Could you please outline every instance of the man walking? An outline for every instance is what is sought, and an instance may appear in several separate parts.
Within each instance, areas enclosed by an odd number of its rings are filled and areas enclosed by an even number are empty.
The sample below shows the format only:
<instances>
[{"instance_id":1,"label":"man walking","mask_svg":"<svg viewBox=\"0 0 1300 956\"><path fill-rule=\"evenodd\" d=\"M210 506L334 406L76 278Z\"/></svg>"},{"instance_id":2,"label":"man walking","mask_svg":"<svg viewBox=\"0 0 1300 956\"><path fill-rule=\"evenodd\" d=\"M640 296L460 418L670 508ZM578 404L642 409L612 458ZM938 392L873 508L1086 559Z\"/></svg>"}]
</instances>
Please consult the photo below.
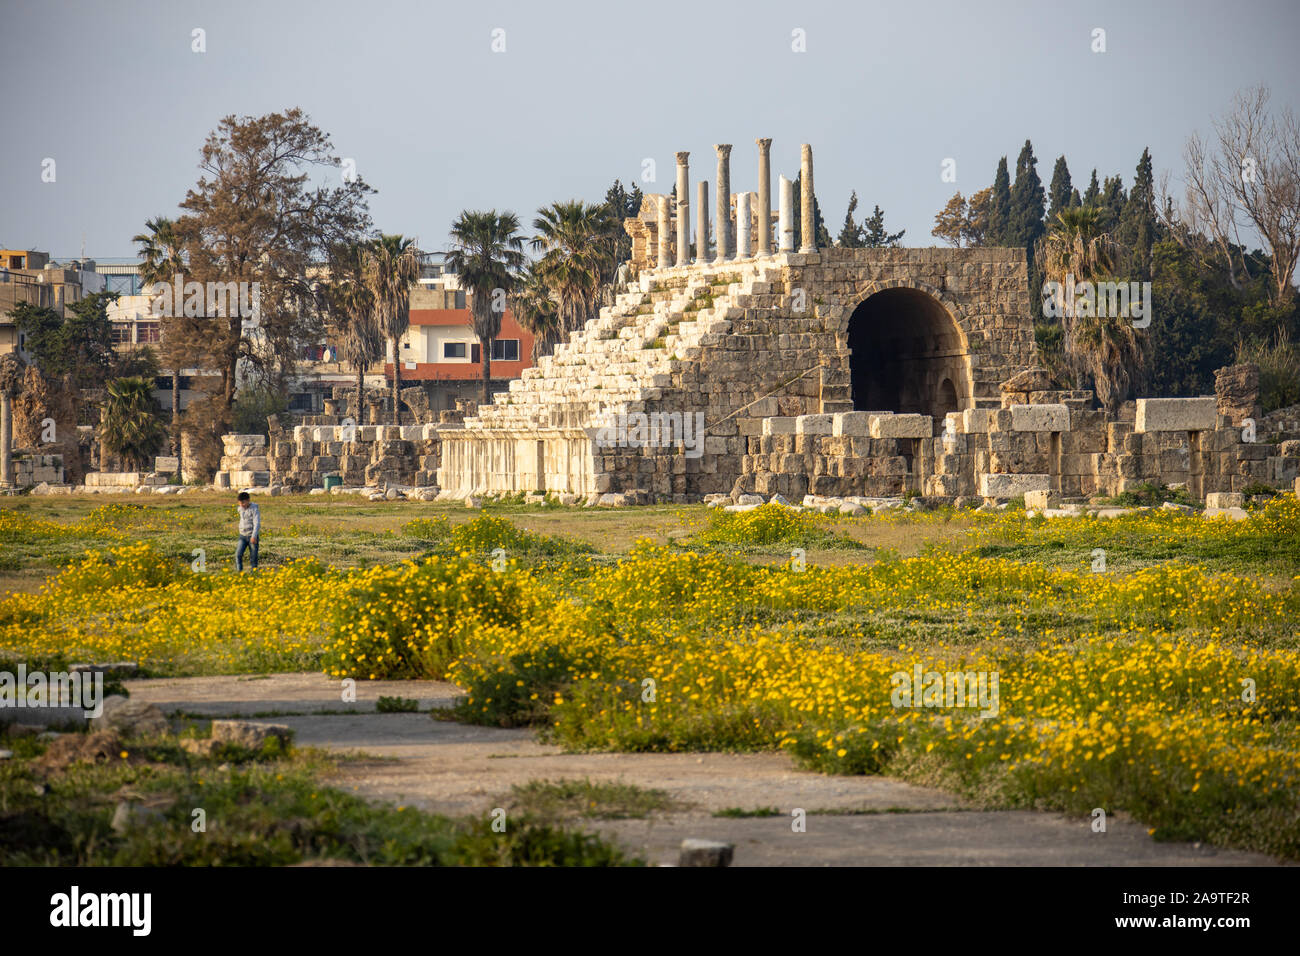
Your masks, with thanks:
<instances>
[{"instance_id":1,"label":"man walking","mask_svg":"<svg viewBox=\"0 0 1300 956\"><path fill-rule=\"evenodd\" d=\"M236 571L243 571L243 556L246 549L251 549L251 567L255 570L258 566L258 550L260 531L260 513L258 505L252 502L248 492L241 492L238 496L238 527L239 541L236 552Z\"/></svg>"}]
</instances>

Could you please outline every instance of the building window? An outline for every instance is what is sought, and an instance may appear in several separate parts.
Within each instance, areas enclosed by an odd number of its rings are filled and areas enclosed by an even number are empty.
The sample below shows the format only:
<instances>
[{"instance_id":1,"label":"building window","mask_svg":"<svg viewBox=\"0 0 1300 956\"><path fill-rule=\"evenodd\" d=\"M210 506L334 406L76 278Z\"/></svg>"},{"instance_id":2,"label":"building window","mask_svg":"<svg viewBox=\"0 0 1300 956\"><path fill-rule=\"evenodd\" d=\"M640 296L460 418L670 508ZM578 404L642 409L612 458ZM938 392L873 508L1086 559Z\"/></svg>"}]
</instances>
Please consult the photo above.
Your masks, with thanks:
<instances>
[{"instance_id":1,"label":"building window","mask_svg":"<svg viewBox=\"0 0 1300 956\"><path fill-rule=\"evenodd\" d=\"M160 323L156 322L143 322L138 324L138 343L159 343L161 340L161 334Z\"/></svg>"},{"instance_id":2,"label":"building window","mask_svg":"<svg viewBox=\"0 0 1300 956\"><path fill-rule=\"evenodd\" d=\"M467 352L465 342L443 342L443 359L465 359Z\"/></svg>"},{"instance_id":3,"label":"building window","mask_svg":"<svg viewBox=\"0 0 1300 956\"><path fill-rule=\"evenodd\" d=\"M111 342L115 345L132 343L132 323L113 323L111 327Z\"/></svg>"},{"instance_id":4,"label":"building window","mask_svg":"<svg viewBox=\"0 0 1300 956\"><path fill-rule=\"evenodd\" d=\"M513 339L497 339L492 342L492 361L519 361L519 340Z\"/></svg>"},{"instance_id":5,"label":"building window","mask_svg":"<svg viewBox=\"0 0 1300 956\"><path fill-rule=\"evenodd\" d=\"M471 348L471 353L470 357L471 363L479 363L481 360L481 345L478 343L474 343Z\"/></svg>"},{"instance_id":6,"label":"building window","mask_svg":"<svg viewBox=\"0 0 1300 956\"><path fill-rule=\"evenodd\" d=\"M310 413L314 411L313 393L308 392L291 394L289 405L291 411L302 413Z\"/></svg>"}]
</instances>

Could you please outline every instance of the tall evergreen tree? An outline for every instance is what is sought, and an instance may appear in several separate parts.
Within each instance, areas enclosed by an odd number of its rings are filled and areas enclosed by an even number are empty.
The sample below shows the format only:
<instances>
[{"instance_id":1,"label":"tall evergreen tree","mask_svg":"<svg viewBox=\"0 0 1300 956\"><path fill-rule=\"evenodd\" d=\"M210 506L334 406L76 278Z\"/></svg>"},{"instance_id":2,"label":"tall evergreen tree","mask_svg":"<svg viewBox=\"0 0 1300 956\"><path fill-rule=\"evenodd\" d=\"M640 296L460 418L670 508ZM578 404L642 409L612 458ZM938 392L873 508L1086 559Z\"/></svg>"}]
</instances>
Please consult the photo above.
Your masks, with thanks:
<instances>
[{"instance_id":1,"label":"tall evergreen tree","mask_svg":"<svg viewBox=\"0 0 1300 956\"><path fill-rule=\"evenodd\" d=\"M1100 219L1101 231L1113 235L1117 232L1126 200L1126 196L1122 183L1122 178L1117 175L1112 177L1107 177L1104 181L1098 204L1100 212Z\"/></svg>"},{"instance_id":2,"label":"tall evergreen tree","mask_svg":"<svg viewBox=\"0 0 1300 956\"><path fill-rule=\"evenodd\" d=\"M1000 159L995 177L989 202L988 224L985 241L989 246L1006 246L1010 223L1011 205L1010 181L1006 156Z\"/></svg>"},{"instance_id":3,"label":"tall evergreen tree","mask_svg":"<svg viewBox=\"0 0 1300 956\"><path fill-rule=\"evenodd\" d=\"M1100 198L1100 188L1096 169L1094 168L1091 174L1091 180L1082 198L1082 206L1095 206L1099 204Z\"/></svg>"},{"instance_id":4,"label":"tall evergreen tree","mask_svg":"<svg viewBox=\"0 0 1300 956\"><path fill-rule=\"evenodd\" d=\"M859 248L863 246L863 228L855 221L854 214L858 205L858 199L856 191L852 191L844 222L838 238L838 244L845 248Z\"/></svg>"},{"instance_id":5,"label":"tall evergreen tree","mask_svg":"<svg viewBox=\"0 0 1300 956\"><path fill-rule=\"evenodd\" d=\"M1026 140L1017 161L1015 182L1012 188L1008 232L1011 245L1023 245L1031 248L1036 241L1044 232L1045 193L1036 169L1036 161L1030 140Z\"/></svg>"},{"instance_id":6,"label":"tall evergreen tree","mask_svg":"<svg viewBox=\"0 0 1300 956\"><path fill-rule=\"evenodd\" d=\"M1077 187L1071 190L1069 205L1069 208L1077 208L1081 207L1082 203L1081 197Z\"/></svg>"},{"instance_id":7,"label":"tall evergreen tree","mask_svg":"<svg viewBox=\"0 0 1300 956\"><path fill-rule=\"evenodd\" d=\"M1120 243L1128 249L1131 257L1130 265L1137 278L1143 281L1151 280L1152 249L1156 238L1157 225L1152 164L1148 147L1143 153L1136 168L1135 179L1122 212L1118 235Z\"/></svg>"},{"instance_id":8,"label":"tall evergreen tree","mask_svg":"<svg viewBox=\"0 0 1300 956\"><path fill-rule=\"evenodd\" d=\"M1071 205L1072 191L1072 183L1066 159L1062 154L1055 163L1053 174L1049 190L1049 205L1047 213L1048 222L1054 221L1057 214Z\"/></svg>"}]
</instances>

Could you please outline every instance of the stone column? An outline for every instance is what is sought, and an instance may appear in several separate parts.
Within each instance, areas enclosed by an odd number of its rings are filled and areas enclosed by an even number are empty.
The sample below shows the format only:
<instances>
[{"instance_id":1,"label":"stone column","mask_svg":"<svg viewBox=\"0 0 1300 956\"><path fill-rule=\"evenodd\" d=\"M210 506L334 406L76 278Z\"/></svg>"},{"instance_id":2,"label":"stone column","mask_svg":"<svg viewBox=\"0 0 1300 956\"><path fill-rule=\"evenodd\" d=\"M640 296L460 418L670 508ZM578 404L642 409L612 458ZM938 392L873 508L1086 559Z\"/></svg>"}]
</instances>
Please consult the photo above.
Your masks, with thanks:
<instances>
[{"instance_id":1,"label":"stone column","mask_svg":"<svg viewBox=\"0 0 1300 956\"><path fill-rule=\"evenodd\" d=\"M689 152L681 151L676 153L677 168L676 196L677 212L677 242L676 265L688 265L689 259L690 224L689 193L689 166L688 162Z\"/></svg>"},{"instance_id":2,"label":"stone column","mask_svg":"<svg viewBox=\"0 0 1300 956\"><path fill-rule=\"evenodd\" d=\"M771 138L760 138L755 141L759 148L758 187L758 231L757 254L762 256L771 254L771 222L770 161L770 147L772 142Z\"/></svg>"},{"instance_id":3,"label":"stone column","mask_svg":"<svg viewBox=\"0 0 1300 956\"><path fill-rule=\"evenodd\" d=\"M12 462L12 400L8 394L0 394L0 487L10 487L14 484Z\"/></svg>"},{"instance_id":4,"label":"stone column","mask_svg":"<svg viewBox=\"0 0 1300 956\"><path fill-rule=\"evenodd\" d=\"M779 244L778 248L780 252L792 252L794 247L793 198L793 182L783 175L779 176Z\"/></svg>"},{"instance_id":5,"label":"stone column","mask_svg":"<svg viewBox=\"0 0 1300 956\"><path fill-rule=\"evenodd\" d=\"M723 261L732 257L734 251L731 239L730 206L731 197L729 157L732 148L731 144L718 144L714 147L717 152L717 205L715 234L717 250L716 261Z\"/></svg>"},{"instance_id":6,"label":"stone column","mask_svg":"<svg viewBox=\"0 0 1300 956\"><path fill-rule=\"evenodd\" d=\"M742 192L737 195L736 212L737 235L736 252L736 258L741 259L749 258L752 254L751 249L751 214L750 210L752 193L748 192Z\"/></svg>"},{"instance_id":7,"label":"stone column","mask_svg":"<svg viewBox=\"0 0 1300 956\"><path fill-rule=\"evenodd\" d=\"M815 195L814 191L812 151L810 144L801 144L801 234L800 253L816 252L815 209Z\"/></svg>"},{"instance_id":8,"label":"stone column","mask_svg":"<svg viewBox=\"0 0 1300 956\"><path fill-rule=\"evenodd\" d=\"M669 197L661 194L658 198L658 215L657 234L658 254L657 267L661 269L668 268L671 264L671 251Z\"/></svg>"},{"instance_id":9,"label":"stone column","mask_svg":"<svg viewBox=\"0 0 1300 956\"><path fill-rule=\"evenodd\" d=\"M697 183L696 222L696 262L707 262L709 244L708 181L701 180Z\"/></svg>"}]
</instances>

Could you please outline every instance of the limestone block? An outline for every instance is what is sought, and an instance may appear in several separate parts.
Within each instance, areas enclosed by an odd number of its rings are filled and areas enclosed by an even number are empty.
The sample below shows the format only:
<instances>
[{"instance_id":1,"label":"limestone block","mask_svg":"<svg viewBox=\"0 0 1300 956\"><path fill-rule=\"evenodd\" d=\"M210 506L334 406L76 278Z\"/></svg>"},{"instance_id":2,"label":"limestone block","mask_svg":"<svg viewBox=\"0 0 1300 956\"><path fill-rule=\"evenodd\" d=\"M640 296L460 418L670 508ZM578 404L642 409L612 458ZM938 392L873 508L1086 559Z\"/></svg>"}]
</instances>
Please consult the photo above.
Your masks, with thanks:
<instances>
[{"instance_id":1,"label":"limestone block","mask_svg":"<svg viewBox=\"0 0 1300 956\"><path fill-rule=\"evenodd\" d=\"M932 416L913 414L891 414L889 415L875 415L870 418L871 436L876 439L895 438L931 438L933 434Z\"/></svg>"},{"instance_id":2,"label":"limestone block","mask_svg":"<svg viewBox=\"0 0 1300 956\"><path fill-rule=\"evenodd\" d=\"M796 426L796 417L770 417L763 419L763 436L794 434Z\"/></svg>"},{"instance_id":3,"label":"limestone block","mask_svg":"<svg viewBox=\"0 0 1300 956\"><path fill-rule=\"evenodd\" d=\"M1068 407L1063 404L1027 405L1015 404L1010 407L1013 430L1029 432L1065 432L1070 428Z\"/></svg>"},{"instance_id":4,"label":"limestone block","mask_svg":"<svg viewBox=\"0 0 1300 956\"><path fill-rule=\"evenodd\" d=\"M1207 493L1205 501L1206 508L1223 509L1244 507L1244 495L1232 492Z\"/></svg>"},{"instance_id":5,"label":"limestone block","mask_svg":"<svg viewBox=\"0 0 1300 956\"><path fill-rule=\"evenodd\" d=\"M980 494L986 498L1013 498L1025 495L1031 491L1051 491L1051 476L1046 474L987 474L980 475Z\"/></svg>"},{"instance_id":6,"label":"limestone block","mask_svg":"<svg viewBox=\"0 0 1300 956\"><path fill-rule=\"evenodd\" d=\"M1054 494L1049 490L1033 490L1025 493L1025 505L1026 509L1035 510L1044 510L1056 507L1056 499Z\"/></svg>"},{"instance_id":7,"label":"limestone block","mask_svg":"<svg viewBox=\"0 0 1300 956\"><path fill-rule=\"evenodd\" d=\"M824 414L810 414L795 417L795 433L799 435L832 435L832 420L833 416Z\"/></svg>"},{"instance_id":8,"label":"limestone block","mask_svg":"<svg viewBox=\"0 0 1300 956\"><path fill-rule=\"evenodd\" d=\"M832 436L870 437L871 432L870 422L872 417L868 412L850 412L838 413L832 416Z\"/></svg>"},{"instance_id":9,"label":"limestone block","mask_svg":"<svg viewBox=\"0 0 1300 956\"><path fill-rule=\"evenodd\" d=\"M160 456L155 458L155 465L154 469L156 472L170 474L179 470L179 458L174 456Z\"/></svg>"},{"instance_id":10,"label":"limestone block","mask_svg":"<svg viewBox=\"0 0 1300 956\"><path fill-rule=\"evenodd\" d=\"M1136 414L1134 430L1138 433L1180 431L1199 431L1212 430L1216 427L1217 417L1216 399L1212 397L1191 398L1138 399L1136 403Z\"/></svg>"},{"instance_id":11,"label":"limestone block","mask_svg":"<svg viewBox=\"0 0 1300 956\"><path fill-rule=\"evenodd\" d=\"M970 408L962 410L962 431L969 434L987 433L990 429L990 410L983 408Z\"/></svg>"}]
</instances>

